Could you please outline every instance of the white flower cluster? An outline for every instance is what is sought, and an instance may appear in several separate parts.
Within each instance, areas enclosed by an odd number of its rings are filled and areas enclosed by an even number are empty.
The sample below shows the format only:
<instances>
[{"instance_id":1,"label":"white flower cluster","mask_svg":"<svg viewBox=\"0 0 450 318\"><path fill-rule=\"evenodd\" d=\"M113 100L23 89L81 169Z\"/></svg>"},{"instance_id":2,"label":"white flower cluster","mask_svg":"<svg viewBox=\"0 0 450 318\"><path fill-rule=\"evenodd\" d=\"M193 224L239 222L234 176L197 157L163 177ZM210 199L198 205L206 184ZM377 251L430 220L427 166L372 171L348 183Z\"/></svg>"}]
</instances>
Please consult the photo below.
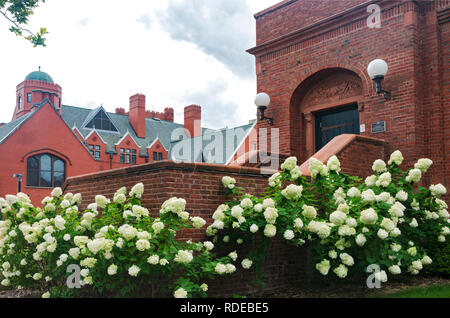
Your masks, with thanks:
<instances>
[{"instance_id":1,"label":"white flower cluster","mask_svg":"<svg viewBox=\"0 0 450 318\"><path fill-rule=\"evenodd\" d=\"M144 187L143 183L139 183L132 187L132 188L129 194L130 197L135 197L140 199L142 196L144 191Z\"/></svg>"},{"instance_id":2,"label":"white flower cluster","mask_svg":"<svg viewBox=\"0 0 450 318\"><path fill-rule=\"evenodd\" d=\"M390 165L394 163L398 166L400 166L404 160L404 158L401 152L397 150L391 154L390 159L388 162L389 166Z\"/></svg>"},{"instance_id":3,"label":"white flower cluster","mask_svg":"<svg viewBox=\"0 0 450 318\"><path fill-rule=\"evenodd\" d=\"M222 179L222 182L225 188L232 189L235 187L236 181L234 178L228 176L224 176Z\"/></svg>"},{"instance_id":4,"label":"white flower cluster","mask_svg":"<svg viewBox=\"0 0 450 318\"><path fill-rule=\"evenodd\" d=\"M282 194L286 199L291 200L298 200L301 196L303 189L303 188L301 185L299 186L292 184L290 185L288 185L283 191L282 189Z\"/></svg>"},{"instance_id":5,"label":"white flower cluster","mask_svg":"<svg viewBox=\"0 0 450 318\"><path fill-rule=\"evenodd\" d=\"M341 167L340 162L336 156L332 156L327 162L327 169L330 171L334 171L338 173L341 171Z\"/></svg>"},{"instance_id":6,"label":"white flower cluster","mask_svg":"<svg viewBox=\"0 0 450 318\"><path fill-rule=\"evenodd\" d=\"M327 176L328 174L328 168L320 161L314 158L311 158L309 162L309 169L311 176L311 178L315 179L317 176L318 175Z\"/></svg>"},{"instance_id":7,"label":"white flower cluster","mask_svg":"<svg viewBox=\"0 0 450 318\"><path fill-rule=\"evenodd\" d=\"M289 171L290 174L292 179L295 180L296 180L303 175L302 174L300 168L297 164L297 158L295 157L290 157L285 160L285 162L281 165L281 169Z\"/></svg>"},{"instance_id":8,"label":"white flower cluster","mask_svg":"<svg viewBox=\"0 0 450 318\"><path fill-rule=\"evenodd\" d=\"M185 217L184 212L185 214L186 201L185 199L173 197L168 200L164 202L160 210L160 214L162 215L166 213L171 212L177 214L184 219L185 219Z\"/></svg>"},{"instance_id":9,"label":"white flower cluster","mask_svg":"<svg viewBox=\"0 0 450 318\"><path fill-rule=\"evenodd\" d=\"M429 188L431 192L432 195L436 197L439 197L446 194L447 193L447 189L441 184L437 184L439 185L431 185Z\"/></svg>"},{"instance_id":10,"label":"white flower cluster","mask_svg":"<svg viewBox=\"0 0 450 318\"><path fill-rule=\"evenodd\" d=\"M281 174L277 172L270 177L268 181L269 186L273 187L277 187L280 186L281 182Z\"/></svg>"},{"instance_id":11,"label":"white flower cluster","mask_svg":"<svg viewBox=\"0 0 450 318\"><path fill-rule=\"evenodd\" d=\"M183 250L179 250L174 260L175 262L182 263L187 264L185 263L190 263L193 259L193 252L191 251Z\"/></svg>"}]
</instances>

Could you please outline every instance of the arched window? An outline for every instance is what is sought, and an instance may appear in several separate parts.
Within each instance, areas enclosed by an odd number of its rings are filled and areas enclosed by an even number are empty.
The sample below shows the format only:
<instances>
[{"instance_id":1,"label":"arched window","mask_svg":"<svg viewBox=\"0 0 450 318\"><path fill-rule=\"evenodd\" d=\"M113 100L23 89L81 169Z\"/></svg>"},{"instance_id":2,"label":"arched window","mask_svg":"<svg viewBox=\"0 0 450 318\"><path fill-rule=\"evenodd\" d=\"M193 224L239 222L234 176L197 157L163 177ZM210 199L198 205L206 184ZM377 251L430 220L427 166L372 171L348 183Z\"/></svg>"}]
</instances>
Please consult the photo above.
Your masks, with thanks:
<instances>
[{"instance_id":1,"label":"arched window","mask_svg":"<svg viewBox=\"0 0 450 318\"><path fill-rule=\"evenodd\" d=\"M44 187L50 188L62 186L65 180L65 163L62 159L50 154L46 153L30 157L27 160L27 186Z\"/></svg>"}]
</instances>

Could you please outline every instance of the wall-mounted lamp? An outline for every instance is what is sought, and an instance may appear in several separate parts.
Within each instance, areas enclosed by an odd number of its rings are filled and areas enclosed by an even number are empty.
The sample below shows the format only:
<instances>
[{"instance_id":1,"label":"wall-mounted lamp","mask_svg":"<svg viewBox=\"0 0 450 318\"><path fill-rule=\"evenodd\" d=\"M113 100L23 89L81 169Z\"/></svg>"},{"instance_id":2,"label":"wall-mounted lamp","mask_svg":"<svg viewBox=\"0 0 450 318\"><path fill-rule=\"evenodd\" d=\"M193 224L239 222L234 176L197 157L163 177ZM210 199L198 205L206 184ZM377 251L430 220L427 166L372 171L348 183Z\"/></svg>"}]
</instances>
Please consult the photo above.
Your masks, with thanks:
<instances>
[{"instance_id":1,"label":"wall-mounted lamp","mask_svg":"<svg viewBox=\"0 0 450 318\"><path fill-rule=\"evenodd\" d=\"M22 179L23 175L21 174L15 174L14 173L13 178L17 178L18 180L18 193L22 192L21 191L21 187Z\"/></svg>"},{"instance_id":2,"label":"wall-mounted lamp","mask_svg":"<svg viewBox=\"0 0 450 318\"><path fill-rule=\"evenodd\" d=\"M273 125L273 118L271 117L266 117L264 113L270 103L270 98L268 94L264 93L260 93L256 96L255 101L255 103L257 107L259 112L260 120L261 121L267 120L270 125Z\"/></svg>"},{"instance_id":3,"label":"wall-mounted lamp","mask_svg":"<svg viewBox=\"0 0 450 318\"><path fill-rule=\"evenodd\" d=\"M384 80L385 76L388 72L388 65L384 60L378 59L376 59L369 63L367 70L369 75L376 84L376 92L379 94L383 93L386 100L390 100L391 98L391 91L384 90L382 87L382 81Z\"/></svg>"}]
</instances>

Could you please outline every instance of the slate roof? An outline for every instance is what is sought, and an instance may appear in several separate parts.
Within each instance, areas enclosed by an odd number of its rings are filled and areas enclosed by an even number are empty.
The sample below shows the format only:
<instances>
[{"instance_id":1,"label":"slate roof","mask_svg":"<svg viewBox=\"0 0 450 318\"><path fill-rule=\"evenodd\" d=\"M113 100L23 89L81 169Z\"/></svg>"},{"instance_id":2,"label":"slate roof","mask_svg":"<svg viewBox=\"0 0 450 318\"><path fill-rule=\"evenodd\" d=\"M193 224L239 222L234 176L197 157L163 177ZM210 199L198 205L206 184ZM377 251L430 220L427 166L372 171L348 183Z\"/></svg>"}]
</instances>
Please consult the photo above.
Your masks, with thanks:
<instances>
[{"instance_id":1,"label":"slate roof","mask_svg":"<svg viewBox=\"0 0 450 318\"><path fill-rule=\"evenodd\" d=\"M94 130L106 144L106 152L116 154L117 152L116 146L128 133L140 148L140 154L143 158L148 156L147 150L157 139L169 153L169 159L186 161L191 162L209 162L219 164L227 164L248 135L255 124L251 124L229 129L217 130L213 130L202 128L203 135L195 138L188 138L185 132L184 125L152 118L146 118L146 138L138 138L135 132L129 121L129 116L108 112L102 107L92 109L63 105L61 117L72 131L76 128L85 140L93 131L93 129L83 127L100 111L104 111L117 129L118 132L107 131L96 129ZM0 127L0 144L16 130L30 117L35 113L31 112L15 120ZM183 148L192 150L189 157L182 151L178 151ZM177 140L172 140L172 133L176 136ZM227 136L234 136L229 138L227 143ZM44 100L41 104L42 106L46 101Z\"/></svg>"},{"instance_id":2,"label":"slate roof","mask_svg":"<svg viewBox=\"0 0 450 318\"><path fill-rule=\"evenodd\" d=\"M232 159L237 150L238 150L257 123L253 123L229 129L215 130L209 130L203 133L203 135L193 138L189 138L172 144L169 155L169 159L191 162L202 162L227 165Z\"/></svg>"},{"instance_id":3,"label":"slate roof","mask_svg":"<svg viewBox=\"0 0 450 318\"><path fill-rule=\"evenodd\" d=\"M20 117L15 120L0 126L0 144L24 123L31 115L30 113Z\"/></svg>"}]
</instances>

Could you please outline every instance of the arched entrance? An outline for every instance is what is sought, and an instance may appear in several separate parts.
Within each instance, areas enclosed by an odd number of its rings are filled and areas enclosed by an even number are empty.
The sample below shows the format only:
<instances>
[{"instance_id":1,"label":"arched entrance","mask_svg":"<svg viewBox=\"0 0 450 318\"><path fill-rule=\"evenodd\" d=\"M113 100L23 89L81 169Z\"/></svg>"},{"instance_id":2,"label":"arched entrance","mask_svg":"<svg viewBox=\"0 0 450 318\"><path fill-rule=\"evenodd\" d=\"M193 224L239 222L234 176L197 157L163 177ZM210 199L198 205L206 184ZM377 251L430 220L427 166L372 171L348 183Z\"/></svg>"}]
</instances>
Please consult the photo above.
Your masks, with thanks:
<instances>
[{"instance_id":1,"label":"arched entrance","mask_svg":"<svg viewBox=\"0 0 450 318\"><path fill-rule=\"evenodd\" d=\"M330 68L318 72L308 78L300 84L294 92L291 98L291 110L292 120L291 127L295 145L294 148L302 160L306 160L330 141L336 136L341 134L348 133L360 134L360 129L359 106L363 98L363 86L362 81L357 74L349 70L338 68Z\"/></svg>"}]
</instances>

